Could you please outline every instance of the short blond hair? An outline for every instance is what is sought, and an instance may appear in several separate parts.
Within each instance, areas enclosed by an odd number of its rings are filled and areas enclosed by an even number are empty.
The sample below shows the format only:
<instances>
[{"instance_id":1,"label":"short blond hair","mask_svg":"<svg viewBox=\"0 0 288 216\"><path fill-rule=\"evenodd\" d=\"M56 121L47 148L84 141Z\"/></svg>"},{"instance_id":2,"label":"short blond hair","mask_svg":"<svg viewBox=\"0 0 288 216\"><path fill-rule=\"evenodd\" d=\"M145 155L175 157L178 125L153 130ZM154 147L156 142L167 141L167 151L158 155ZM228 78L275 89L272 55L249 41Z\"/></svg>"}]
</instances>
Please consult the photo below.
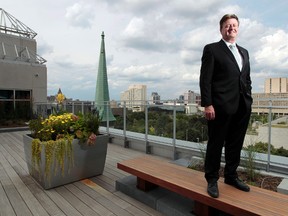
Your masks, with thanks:
<instances>
[{"instance_id":1,"label":"short blond hair","mask_svg":"<svg viewBox=\"0 0 288 216\"><path fill-rule=\"evenodd\" d=\"M221 19L219 23L220 25L220 31L222 27L224 22L229 19L236 19L238 23L238 27L240 23L239 24L239 20L237 16L238 15L232 14L225 14Z\"/></svg>"}]
</instances>

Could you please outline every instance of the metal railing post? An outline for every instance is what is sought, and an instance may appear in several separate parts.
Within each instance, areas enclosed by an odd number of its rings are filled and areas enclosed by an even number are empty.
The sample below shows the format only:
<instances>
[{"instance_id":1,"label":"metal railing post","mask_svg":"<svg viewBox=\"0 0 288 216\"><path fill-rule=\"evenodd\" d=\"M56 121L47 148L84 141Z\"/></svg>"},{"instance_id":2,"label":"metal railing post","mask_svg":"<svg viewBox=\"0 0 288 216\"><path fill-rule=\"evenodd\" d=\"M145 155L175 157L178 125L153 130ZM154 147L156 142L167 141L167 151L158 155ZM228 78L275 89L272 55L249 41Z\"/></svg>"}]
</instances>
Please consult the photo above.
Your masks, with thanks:
<instances>
[{"instance_id":1,"label":"metal railing post","mask_svg":"<svg viewBox=\"0 0 288 216\"><path fill-rule=\"evenodd\" d=\"M173 148L173 160L176 160L177 156L176 155L176 101L174 101L173 112L173 138L172 142Z\"/></svg>"},{"instance_id":2,"label":"metal railing post","mask_svg":"<svg viewBox=\"0 0 288 216\"><path fill-rule=\"evenodd\" d=\"M151 150L149 145L148 136L148 129L149 131L148 126L148 101L146 101L144 107L145 105L145 138L146 150L146 154L151 154Z\"/></svg>"},{"instance_id":3,"label":"metal railing post","mask_svg":"<svg viewBox=\"0 0 288 216\"><path fill-rule=\"evenodd\" d=\"M123 104L123 131L124 143L124 147L127 148L129 147L128 138L127 140L126 129L127 131L126 126L127 126L126 123L127 119L126 116L127 118L126 105L126 101L124 101Z\"/></svg>"},{"instance_id":4,"label":"metal railing post","mask_svg":"<svg viewBox=\"0 0 288 216\"><path fill-rule=\"evenodd\" d=\"M84 116L84 102L82 102L81 105L81 111Z\"/></svg>"},{"instance_id":5,"label":"metal railing post","mask_svg":"<svg viewBox=\"0 0 288 216\"><path fill-rule=\"evenodd\" d=\"M107 104L106 107L106 132L108 135L109 137L109 110L110 104L108 100L106 103ZM105 106L105 101L104 104Z\"/></svg>"},{"instance_id":6,"label":"metal railing post","mask_svg":"<svg viewBox=\"0 0 288 216\"><path fill-rule=\"evenodd\" d=\"M72 104L72 113L75 114L74 102L72 102L71 106Z\"/></svg>"},{"instance_id":7,"label":"metal railing post","mask_svg":"<svg viewBox=\"0 0 288 216\"><path fill-rule=\"evenodd\" d=\"M267 172L271 171L270 170L270 162L271 146L271 123L272 119L271 121L272 117L272 102L270 99L269 104L269 108L268 123L268 146L267 161Z\"/></svg>"}]
</instances>

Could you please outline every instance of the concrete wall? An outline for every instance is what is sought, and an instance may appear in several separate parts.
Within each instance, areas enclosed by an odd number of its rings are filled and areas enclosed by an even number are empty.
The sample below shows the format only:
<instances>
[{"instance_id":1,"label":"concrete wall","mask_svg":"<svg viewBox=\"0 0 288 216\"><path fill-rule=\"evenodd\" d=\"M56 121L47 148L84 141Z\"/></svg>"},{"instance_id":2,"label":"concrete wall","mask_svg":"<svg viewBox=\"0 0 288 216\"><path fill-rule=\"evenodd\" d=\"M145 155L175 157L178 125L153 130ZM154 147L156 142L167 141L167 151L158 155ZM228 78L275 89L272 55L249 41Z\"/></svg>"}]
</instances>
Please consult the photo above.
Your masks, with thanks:
<instances>
[{"instance_id":1,"label":"concrete wall","mask_svg":"<svg viewBox=\"0 0 288 216\"><path fill-rule=\"evenodd\" d=\"M32 90L32 103L47 103L47 70L46 65L37 63L35 54L37 54L37 44L35 39L26 38L18 36L8 34L0 33L0 90Z\"/></svg>"},{"instance_id":2,"label":"concrete wall","mask_svg":"<svg viewBox=\"0 0 288 216\"><path fill-rule=\"evenodd\" d=\"M35 39L25 38L13 35L0 33L0 46L1 44L0 53L0 58L4 60L16 60L18 57L18 60L21 59L24 61L26 61L30 60L30 62L34 62L36 61L35 56L31 55L29 57L29 54L36 54L37 52L37 44ZM29 53L27 53L26 46L29 51Z\"/></svg>"},{"instance_id":3,"label":"concrete wall","mask_svg":"<svg viewBox=\"0 0 288 216\"><path fill-rule=\"evenodd\" d=\"M45 65L34 64L30 64L21 62L13 61L8 61L0 60L0 89L10 90L14 89L21 90L32 90L32 101L36 103L43 103L47 102L47 69Z\"/></svg>"},{"instance_id":4,"label":"concrete wall","mask_svg":"<svg viewBox=\"0 0 288 216\"><path fill-rule=\"evenodd\" d=\"M194 157L202 159L205 157L205 150L197 143L189 142L190 144L186 146L182 145L176 145L175 150L169 141L168 143L151 140L149 140L149 146L148 144L149 150L149 154L155 155L171 159L173 159L175 153L175 160L180 159L185 159L190 160ZM137 150L137 151L146 152L146 141L142 138L136 138L128 137L124 142L124 136L119 134L114 134L110 131L109 142L115 144L119 145L124 147L126 142L127 146L125 147ZM271 155L269 169L271 173L276 173L286 175L288 175L288 158L274 155ZM256 153L253 159L255 162L255 168L258 170L263 171L267 170L267 154ZM244 165L247 158L247 153L242 150L241 159L241 165ZM224 153L222 156L222 162L224 162ZM100 128L100 132L106 131Z\"/></svg>"}]
</instances>

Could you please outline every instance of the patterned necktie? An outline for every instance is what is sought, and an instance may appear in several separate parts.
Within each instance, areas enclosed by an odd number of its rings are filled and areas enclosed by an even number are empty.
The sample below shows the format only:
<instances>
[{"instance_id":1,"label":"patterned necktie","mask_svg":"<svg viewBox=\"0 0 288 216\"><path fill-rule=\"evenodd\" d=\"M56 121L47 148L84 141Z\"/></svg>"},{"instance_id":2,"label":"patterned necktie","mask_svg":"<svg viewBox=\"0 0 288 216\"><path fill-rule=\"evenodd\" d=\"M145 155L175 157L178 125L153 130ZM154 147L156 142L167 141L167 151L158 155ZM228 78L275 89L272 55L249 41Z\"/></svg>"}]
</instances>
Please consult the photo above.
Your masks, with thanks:
<instances>
[{"instance_id":1,"label":"patterned necktie","mask_svg":"<svg viewBox=\"0 0 288 216\"><path fill-rule=\"evenodd\" d=\"M231 44L230 46L229 44L230 49L234 56L236 60L240 70L241 72L242 66L242 59L235 44Z\"/></svg>"}]
</instances>

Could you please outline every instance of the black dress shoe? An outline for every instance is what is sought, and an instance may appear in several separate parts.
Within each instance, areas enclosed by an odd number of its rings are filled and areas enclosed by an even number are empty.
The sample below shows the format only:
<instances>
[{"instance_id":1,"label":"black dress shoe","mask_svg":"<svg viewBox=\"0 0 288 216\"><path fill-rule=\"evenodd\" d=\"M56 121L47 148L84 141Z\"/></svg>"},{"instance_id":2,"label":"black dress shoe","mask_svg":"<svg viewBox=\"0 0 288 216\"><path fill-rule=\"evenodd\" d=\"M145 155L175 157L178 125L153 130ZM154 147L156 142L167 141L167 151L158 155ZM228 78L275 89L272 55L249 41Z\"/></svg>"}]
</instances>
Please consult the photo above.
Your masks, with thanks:
<instances>
[{"instance_id":1,"label":"black dress shoe","mask_svg":"<svg viewBox=\"0 0 288 216\"><path fill-rule=\"evenodd\" d=\"M239 178L231 179L225 178L224 183L231 185L238 189L243 191L248 192L250 191L250 187L241 180Z\"/></svg>"},{"instance_id":2,"label":"black dress shoe","mask_svg":"<svg viewBox=\"0 0 288 216\"><path fill-rule=\"evenodd\" d=\"M219 196L219 194L217 182L212 182L214 183L208 183L207 191L210 196L214 198L218 198Z\"/></svg>"}]
</instances>

